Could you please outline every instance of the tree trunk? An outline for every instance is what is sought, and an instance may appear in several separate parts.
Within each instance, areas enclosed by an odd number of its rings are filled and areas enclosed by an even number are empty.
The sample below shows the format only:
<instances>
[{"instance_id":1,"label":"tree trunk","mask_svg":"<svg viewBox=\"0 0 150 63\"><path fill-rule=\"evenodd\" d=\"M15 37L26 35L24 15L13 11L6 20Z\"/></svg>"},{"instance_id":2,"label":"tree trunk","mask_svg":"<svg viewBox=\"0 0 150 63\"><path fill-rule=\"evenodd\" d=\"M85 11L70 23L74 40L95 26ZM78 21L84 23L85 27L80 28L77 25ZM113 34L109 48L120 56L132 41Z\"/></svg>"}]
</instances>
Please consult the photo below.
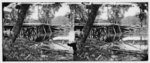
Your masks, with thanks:
<instances>
[{"instance_id":1,"label":"tree trunk","mask_svg":"<svg viewBox=\"0 0 150 63\"><path fill-rule=\"evenodd\" d=\"M88 15L88 20L82 31L83 31L83 35L81 39L80 39L78 44L77 42L78 49L79 50L75 51L74 57L74 61L77 61L82 59L84 59L79 57L76 55L80 55L80 54L84 48L83 46L84 46L87 38L89 34L94 22L97 15L97 11L98 11L100 5L90 5L90 11L91 11Z\"/></svg>"},{"instance_id":2,"label":"tree trunk","mask_svg":"<svg viewBox=\"0 0 150 63\"><path fill-rule=\"evenodd\" d=\"M91 5L90 7L90 11L91 11L88 15L88 20L86 24L83 29L83 36L79 42L83 44L80 45L83 45L85 43L88 36L92 27L94 22L97 15L97 12L99 8L99 5Z\"/></svg>"},{"instance_id":3,"label":"tree trunk","mask_svg":"<svg viewBox=\"0 0 150 63\"><path fill-rule=\"evenodd\" d=\"M13 32L12 36L11 40L12 38L12 43L14 43L17 37L20 32L22 25L26 16L27 10L28 10L30 5L28 4L23 4L19 6L18 9L19 9L17 22L16 23L13 27L12 32Z\"/></svg>"}]
</instances>

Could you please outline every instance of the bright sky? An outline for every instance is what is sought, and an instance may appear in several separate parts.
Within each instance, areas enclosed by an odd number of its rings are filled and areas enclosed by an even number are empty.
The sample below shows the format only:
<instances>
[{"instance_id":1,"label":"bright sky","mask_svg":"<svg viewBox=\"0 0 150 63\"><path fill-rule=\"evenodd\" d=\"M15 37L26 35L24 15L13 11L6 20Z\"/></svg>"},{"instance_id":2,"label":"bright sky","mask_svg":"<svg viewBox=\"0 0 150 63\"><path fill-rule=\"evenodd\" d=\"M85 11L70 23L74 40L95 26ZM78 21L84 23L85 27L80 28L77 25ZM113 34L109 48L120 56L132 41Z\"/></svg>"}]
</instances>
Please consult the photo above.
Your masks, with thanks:
<instances>
[{"instance_id":1,"label":"bright sky","mask_svg":"<svg viewBox=\"0 0 150 63\"><path fill-rule=\"evenodd\" d=\"M62 7L59 8L58 12L56 12L54 16L56 17L59 16L63 16L69 12L70 12L70 9L68 5L64 3L63 2ZM34 11L32 15L31 13L31 18L34 19L36 19L37 21L38 17L38 6L34 6L36 7L32 10ZM39 6L39 8L40 8L40 7Z\"/></svg>"},{"instance_id":2,"label":"bright sky","mask_svg":"<svg viewBox=\"0 0 150 63\"><path fill-rule=\"evenodd\" d=\"M15 8L16 4L15 3L11 3L13 4L10 4L6 7L4 7L4 11L11 12L13 10L10 8Z\"/></svg>"},{"instance_id":3,"label":"bright sky","mask_svg":"<svg viewBox=\"0 0 150 63\"><path fill-rule=\"evenodd\" d=\"M65 3L64 4L63 2L62 7L59 8L58 12L55 13L55 17L59 16L63 16L69 12L70 12L70 10L69 6ZM139 14L140 10L138 6L134 5L128 9L129 10L125 12L124 17L131 16L135 16L138 12ZM102 8L104 9L100 9L103 10L103 13L98 17L104 20L107 20L108 19L107 14L108 14L107 11L107 7ZM35 8L31 10L35 11L33 13L32 15L31 13L31 18L34 19L36 19L37 21L38 17L38 6L35 6ZM13 4L9 5L9 6L4 8L4 11L8 11L11 12L12 10L8 7L14 6L14 4Z\"/></svg>"},{"instance_id":4,"label":"bright sky","mask_svg":"<svg viewBox=\"0 0 150 63\"><path fill-rule=\"evenodd\" d=\"M4 7L4 11L11 12L13 10L9 8L7 8L9 7Z\"/></svg>"},{"instance_id":5,"label":"bright sky","mask_svg":"<svg viewBox=\"0 0 150 63\"><path fill-rule=\"evenodd\" d=\"M59 8L61 9L57 10L59 11L55 13L55 17L59 16L63 16L69 12L70 12L70 9L68 5L64 3L63 2L62 7Z\"/></svg>"},{"instance_id":6,"label":"bright sky","mask_svg":"<svg viewBox=\"0 0 150 63\"><path fill-rule=\"evenodd\" d=\"M62 7L60 7L58 11L55 13L55 17L59 16L63 16L69 12L70 12L70 10L69 6L65 3L64 4L63 2ZM30 17L32 19L33 19L37 20L38 18L38 6L36 6L32 9L30 8L32 12L33 10L33 12ZM4 8L4 12L5 11L11 12L13 10L9 8L15 5L13 4L15 3L11 4L8 6ZM39 8L40 8L40 7L39 6Z\"/></svg>"},{"instance_id":7,"label":"bright sky","mask_svg":"<svg viewBox=\"0 0 150 63\"><path fill-rule=\"evenodd\" d=\"M125 12L124 17L130 16L134 16L140 12L140 10L138 6L134 5L128 9L129 10ZM107 11L107 7L102 8L104 9L99 9L104 12L99 16L100 19L107 20L108 18L107 13L108 15Z\"/></svg>"},{"instance_id":8,"label":"bright sky","mask_svg":"<svg viewBox=\"0 0 150 63\"><path fill-rule=\"evenodd\" d=\"M38 20L38 6L35 6L35 8L31 10L34 11L31 15L30 17L33 19Z\"/></svg>"},{"instance_id":9,"label":"bright sky","mask_svg":"<svg viewBox=\"0 0 150 63\"><path fill-rule=\"evenodd\" d=\"M128 10L128 11L125 12L124 17L131 16L135 16L138 12L139 14L140 10L138 6L134 5L132 6L134 7L130 7Z\"/></svg>"},{"instance_id":10,"label":"bright sky","mask_svg":"<svg viewBox=\"0 0 150 63\"><path fill-rule=\"evenodd\" d=\"M108 9L112 8L110 7L106 8L108 7L103 7L105 8L100 8L99 11L103 11L103 13L98 17L104 20L107 20L108 18L108 12L107 14Z\"/></svg>"}]
</instances>

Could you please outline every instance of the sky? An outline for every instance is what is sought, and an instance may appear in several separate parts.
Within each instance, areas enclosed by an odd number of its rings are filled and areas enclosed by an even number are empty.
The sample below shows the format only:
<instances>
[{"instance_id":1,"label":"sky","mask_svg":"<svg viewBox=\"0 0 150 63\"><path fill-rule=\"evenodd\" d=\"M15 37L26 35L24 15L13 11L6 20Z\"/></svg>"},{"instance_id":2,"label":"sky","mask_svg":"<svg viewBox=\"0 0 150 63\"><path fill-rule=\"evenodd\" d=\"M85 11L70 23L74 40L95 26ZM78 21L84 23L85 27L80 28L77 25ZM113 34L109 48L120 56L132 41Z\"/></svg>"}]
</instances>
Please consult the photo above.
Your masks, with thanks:
<instances>
[{"instance_id":1,"label":"sky","mask_svg":"<svg viewBox=\"0 0 150 63\"><path fill-rule=\"evenodd\" d=\"M11 3L13 4L10 4L6 7L4 7L4 11L11 12L13 10L10 8L14 8L16 6L15 3Z\"/></svg>"},{"instance_id":2,"label":"sky","mask_svg":"<svg viewBox=\"0 0 150 63\"><path fill-rule=\"evenodd\" d=\"M130 16L134 16L138 13L140 12L140 8L138 6L134 5L132 6L134 7L131 7L127 10L129 11L126 11L124 15L125 17Z\"/></svg>"},{"instance_id":3,"label":"sky","mask_svg":"<svg viewBox=\"0 0 150 63\"><path fill-rule=\"evenodd\" d=\"M126 11L125 12L124 17L133 16L134 16L140 12L140 10L138 6L134 5L131 7ZM107 11L107 7L102 8L104 9L99 9L103 11L103 12L99 17L100 19L107 20L108 19L107 15L108 15Z\"/></svg>"},{"instance_id":4,"label":"sky","mask_svg":"<svg viewBox=\"0 0 150 63\"><path fill-rule=\"evenodd\" d=\"M64 16L65 15L69 12L70 12L70 9L68 5L64 3L63 2L62 7L61 6L57 12L56 12L54 16L56 17L60 16ZM34 6L36 7L32 10L34 11L32 15L31 14L31 18L36 19L37 21L38 17L38 6ZM40 8L39 7L39 9L40 9Z\"/></svg>"},{"instance_id":5,"label":"sky","mask_svg":"<svg viewBox=\"0 0 150 63\"><path fill-rule=\"evenodd\" d=\"M104 12L100 15L99 16L98 18L105 20L109 19L108 18L108 13L107 12L109 8L110 10L110 8L109 6L107 10L107 7L102 7L104 8L100 8L99 11L103 11Z\"/></svg>"},{"instance_id":6,"label":"sky","mask_svg":"<svg viewBox=\"0 0 150 63\"><path fill-rule=\"evenodd\" d=\"M65 3L64 4L63 2L62 7L61 6L57 12L56 12L54 16L56 17L59 16L63 16L69 12L70 12L70 10L69 6ZM134 5L128 9L129 10L125 12L124 17L130 16L134 16L138 13L140 12L139 6L138 8L136 5ZM103 12L99 17L100 19L107 20L108 19L107 15L108 13L107 12L107 8L105 7L101 10L103 10ZM31 14L31 18L37 20L38 18L38 6L37 6L32 10L35 11ZM8 7L14 6L16 5L13 4L9 5L9 6L4 8L4 12L5 11L11 12L12 10Z\"/></svg>"},{"instance_id":7,"label":"sky","mask_svg":"<svg viewBox=\"0 0 150 63\"><path fill-rule=\"evenodd\" d=\"M31 15L31 18L37 20L38 20L38 6L35 6L34 9L31 10L34 11Z\"/></svg>"},{"instance_id":8,"label":"sky","mask_svg":"<svg viewBox=\"0 0 150 63\"><path fill-rule=\"evenodd\" d=\"M59 8L61 9L57 10L59 11L55 13L55 17L59 16L63 16L67 14L69 11L70 13L70 9L68 5L64 3L63 2L62 7Z\"/></svg>"}]
</instances>

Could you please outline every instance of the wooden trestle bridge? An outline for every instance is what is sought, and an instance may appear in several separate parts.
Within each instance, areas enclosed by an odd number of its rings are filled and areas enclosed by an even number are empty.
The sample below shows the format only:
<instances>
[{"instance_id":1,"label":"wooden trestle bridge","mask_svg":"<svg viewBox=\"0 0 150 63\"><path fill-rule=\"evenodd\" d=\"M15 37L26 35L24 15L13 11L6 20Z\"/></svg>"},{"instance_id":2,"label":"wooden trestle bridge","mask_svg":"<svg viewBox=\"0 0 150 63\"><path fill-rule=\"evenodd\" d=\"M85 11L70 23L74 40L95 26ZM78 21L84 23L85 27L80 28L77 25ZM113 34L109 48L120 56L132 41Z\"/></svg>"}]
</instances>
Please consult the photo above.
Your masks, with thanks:
<instances>
[{"instance_id":1,"label":"wooden trestle bridge","mask_svg":"<svg viewBox=\"0 0 150 63\"><path fill-rule=\"evenodd\" d=\"M53 33L54 29L55 31L57 26L55 25L46 24L42 23L23 23L23 25L20 33L18 37L21 38L25 38L30 40L33 41L46 40L51 39L51 37ZM114 34L120 33L124 32L122 30L124 29L120 28L125 26L121 26L114 24L116 25L109 23L105 23L107 24L101 23L103 24L98 23L94 23L93 26L93 27L90 33L89 38L97 38L103 35ZM85 25L81 25L77 23L76 22L74 27L75 31L78 30L82 31L82 29L84 26ZM4 24L3 25L4 28L3 31L10 29L10 31L13 27L13 25L6 23Z\"/></svg>"}]
</instances>

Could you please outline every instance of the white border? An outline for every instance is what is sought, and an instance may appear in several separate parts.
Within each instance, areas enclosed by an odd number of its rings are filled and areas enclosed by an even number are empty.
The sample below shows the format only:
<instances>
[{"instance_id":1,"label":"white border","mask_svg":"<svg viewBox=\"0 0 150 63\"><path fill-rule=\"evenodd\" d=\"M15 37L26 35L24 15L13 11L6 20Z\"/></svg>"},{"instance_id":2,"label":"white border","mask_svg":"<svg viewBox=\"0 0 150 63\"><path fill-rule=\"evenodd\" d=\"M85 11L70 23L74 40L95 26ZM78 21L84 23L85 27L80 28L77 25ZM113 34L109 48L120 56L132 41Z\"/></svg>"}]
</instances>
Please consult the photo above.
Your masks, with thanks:
<instances>
[{"instance_id":1,"label":"white border","mask_svg":"<svg viewBox=\"0 0 150 63\"><path fill-rule=\"evenodd\" d=\"M150 0L0 0L3 2L146 2L147 1L148 2Z\"/></svg>"},{"instance_id":2,"label":"white border","mask_svg":"<svg viewBox=\"0 0 150 63\"><path fill-rule=\"evenodd\" d=\"M0 49L0 62L4 62L2 60L2 30L1 32L2 28L2 2L148 2L149 4L149 9L150 7L150 0L0 0L1 4L0 2L0 10L1 8L0 13L0 22L1 20L0 25L0 46L1 44ZM86 62L84 63L91 62L96 62L97 63L102 62L106 62L106 63L110 62L117 63L115 62L120 63L127 63L125 62L130 63L130 62L137 63L142 63L140 62L144 63L142 62L146 63L150 63L150 61L150 59L149 60L149 61L66 61L67 62ZM53 63L57 62L61 63L66 62L64 61L17 61L17 63L22 62L26 63L33 62L46 62L44 63L55 62ZM148 32L148 36L149 38L150 28L149 30L150 26L149 24ZM150 58L150 55L149 53L149 59ZM149 47L150 45L148 42ZM147 23L150 24L150 22ZM149 12L148 13L150 16ZM148 48L149 49L150 51L150 48ZM147 41L149 42L149 40Z\"/></svg>"}]
</instances>

